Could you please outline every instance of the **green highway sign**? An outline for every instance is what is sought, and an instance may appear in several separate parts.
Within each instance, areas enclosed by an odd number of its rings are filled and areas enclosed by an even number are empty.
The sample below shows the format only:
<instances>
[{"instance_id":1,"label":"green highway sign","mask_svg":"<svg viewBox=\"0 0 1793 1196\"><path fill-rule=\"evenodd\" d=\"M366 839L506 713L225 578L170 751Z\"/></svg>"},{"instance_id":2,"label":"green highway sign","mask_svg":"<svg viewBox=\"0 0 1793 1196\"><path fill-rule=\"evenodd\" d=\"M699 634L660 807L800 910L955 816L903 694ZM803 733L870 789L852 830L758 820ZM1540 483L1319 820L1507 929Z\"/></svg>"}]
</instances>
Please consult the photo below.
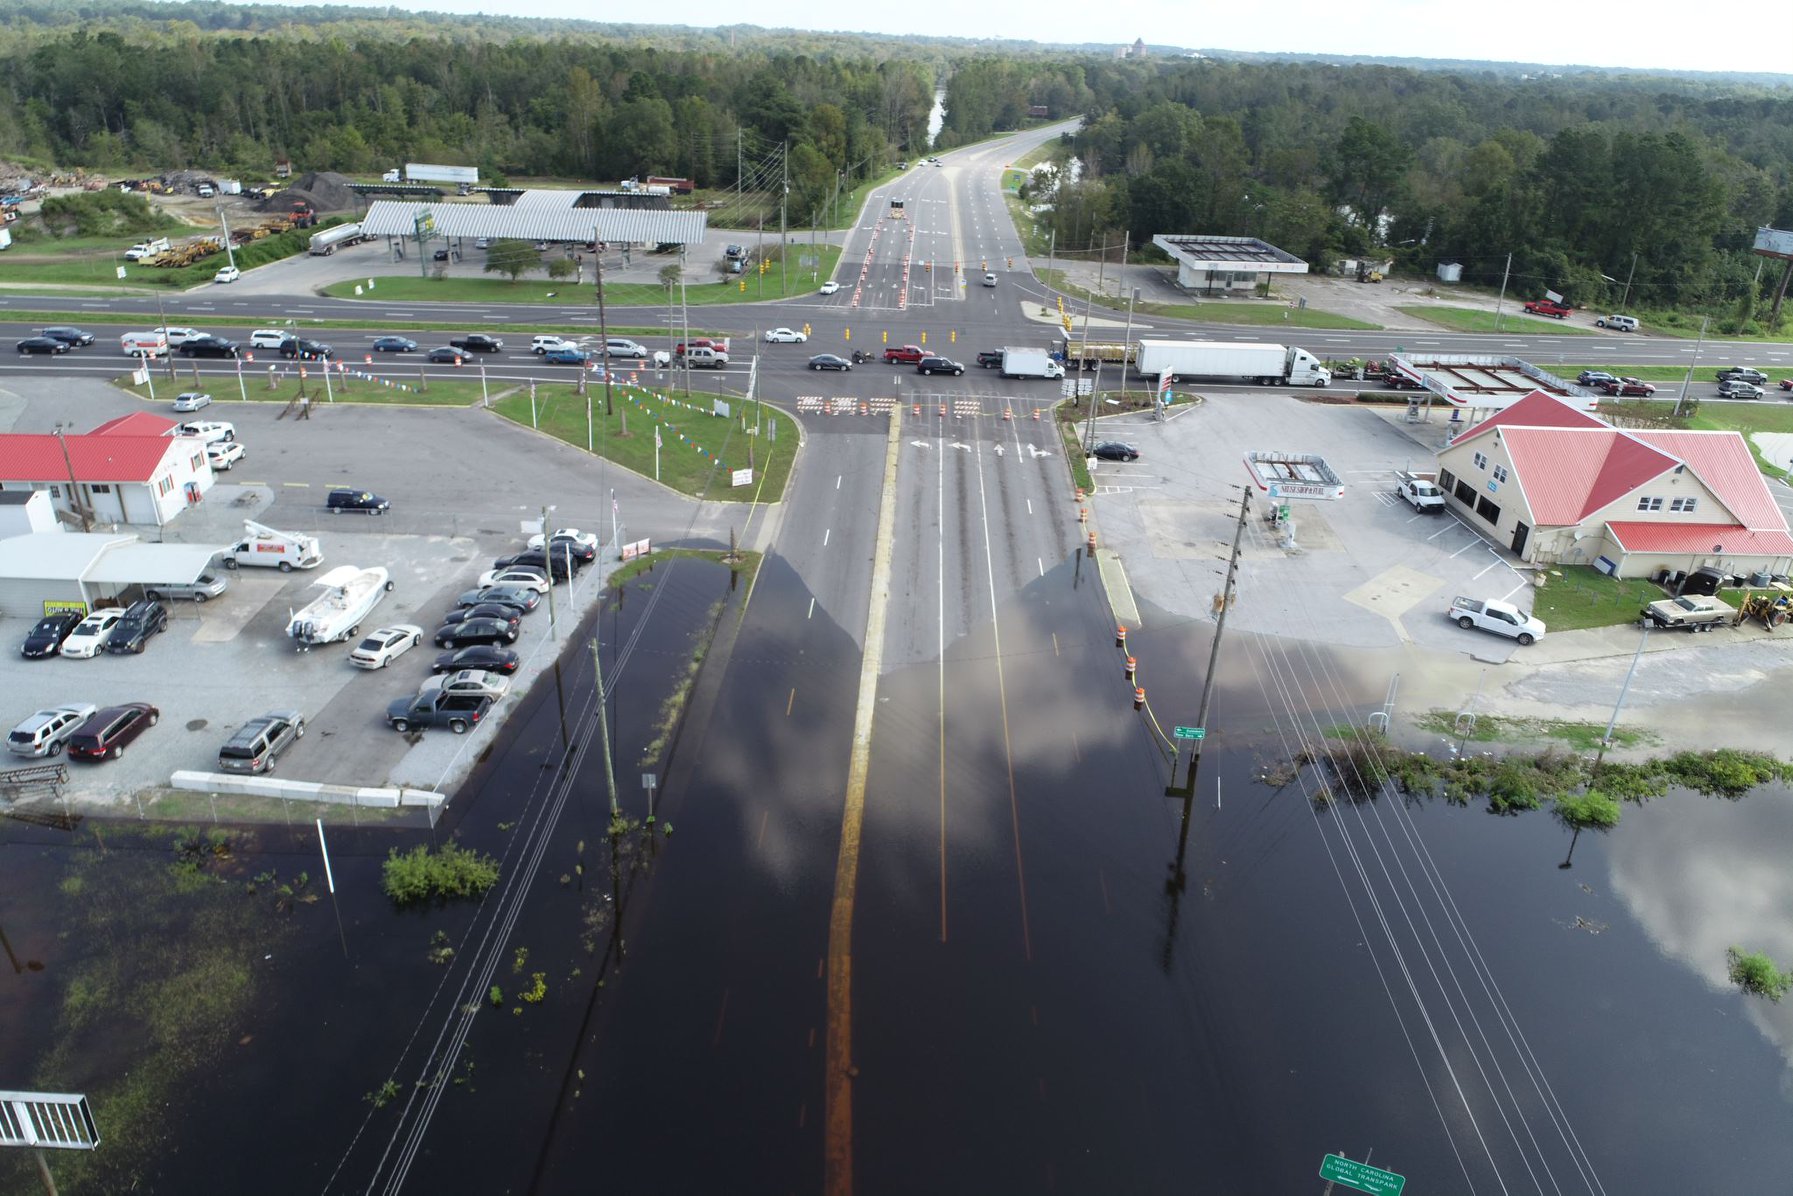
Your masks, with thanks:
<instances>
[{"instance_id":1,"label":"green highway sign","mask_svg":"<svg viewBox=\"0 0 1793 1196\"><path fill-rule=\"evenodd\" d=\"M1205 738L1205 728L1194 727L1176 726L1173 733L1175 738L1179 740L1201 740Z\"/></svg>"},{"instance_id":2,"label":"green highway sign","mask_svg":"<svg viewBox=\"0 0 1793 1196\"><path fill-rule=\"evenodd\" d=\"M1400 1175L1336 1155L1326 1154L1319 1172L1319 1177L1325 1180L1337 1182L1360 1191L1380 1196L1398 1196L1404 1188L1405 1178Z\"/></svg>"}]
</instances>

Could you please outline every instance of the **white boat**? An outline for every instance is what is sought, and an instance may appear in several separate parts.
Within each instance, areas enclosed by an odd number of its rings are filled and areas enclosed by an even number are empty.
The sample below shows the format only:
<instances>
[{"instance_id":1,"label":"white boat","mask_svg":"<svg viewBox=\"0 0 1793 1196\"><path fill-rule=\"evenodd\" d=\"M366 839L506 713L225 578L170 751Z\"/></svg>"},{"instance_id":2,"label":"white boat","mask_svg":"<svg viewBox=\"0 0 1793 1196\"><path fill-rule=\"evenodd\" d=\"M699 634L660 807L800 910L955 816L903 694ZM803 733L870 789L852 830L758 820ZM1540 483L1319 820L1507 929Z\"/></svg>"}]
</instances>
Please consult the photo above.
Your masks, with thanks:
<instances>
[{"instance_id":1,"label":"white boat","mask_svg":"<svg viewBox=\"0 0 1793 1196\"><path fill-rule=\"evenodd\" d=\"M393 587L387 569L381 567L361 567L345 565L330 570L313 582L320 595L299 611L290 613L287 633L302 652L316 645L345 640L358 633L361 622Z\"/></svg>"}]
</instances>

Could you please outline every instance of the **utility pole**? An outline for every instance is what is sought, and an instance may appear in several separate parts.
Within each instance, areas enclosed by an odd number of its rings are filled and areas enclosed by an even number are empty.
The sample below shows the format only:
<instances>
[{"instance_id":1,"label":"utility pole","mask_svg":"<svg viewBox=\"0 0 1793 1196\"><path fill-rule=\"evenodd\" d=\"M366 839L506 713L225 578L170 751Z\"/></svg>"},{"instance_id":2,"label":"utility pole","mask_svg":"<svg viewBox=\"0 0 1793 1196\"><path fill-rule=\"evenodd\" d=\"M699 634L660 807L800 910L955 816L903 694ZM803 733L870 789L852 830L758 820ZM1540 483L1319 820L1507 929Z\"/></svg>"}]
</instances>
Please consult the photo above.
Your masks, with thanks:
<instances>
[{"instance_id":1,"label":"utility pole","mask_svg":"<svg viewBox=\"0 0 1793 1196\"><path fill-rule=\"evenodd\" d=\"M1588 787L1592 788L1597 782L1598 774L1602 764L1605 750L1610 746L1616 722L1647 641L1650 627L1645 620L1638 645L1618 696L1613 713L1600 743L1596 758L1589 776Z\"/></svg>"},{"instance_id":2,"label":"utility pole","mask_svg":"<svg viewBox=\"0 0 1793 1196\"><path fill-rule=\"evenodd\" d=\"M557 625L554 595L554 582L552 566L552 558L550 513L556 508L545 504L542 508L541 530L543 541L543 558L546 563L548 607L550 619L551 639L557 639ZM568 582L570 596L572 585L572 577L569 561Z\"/></svg>"},{"instance_id":3,"label":"utility pole","mask_svg":"<svg viewBox=\"0 0 1793 1196\"><path fill-rule=\"evenodd\" d=\"M1682 414L1682 404L1691 388L1692 377L1703 348L1703 340L1709 317L1703 317L1695 352L1689 362L1681 393L1677 397L1673 413L1676 418Z\"/></svg>"},{"instance_id":4,"label":"utility pole","mask_svg":"<svg viewBox=\"0 0 1793 1196\"><path fill-rule=\"evenodd\" d=\"M1191 786L1195 767L1206 739L1206 730L1218 659L1227 613L1232 603L1242 537L1249 510L1251 492L1248 487L1242 489L1239 514L1224 583L1218 602L1217 625L1211 648L1207 672L1197 717L1197 726L1204 729L1204 738L1193 741L1191 765Z\"/></svg>"},{"instance_id":5,"label":"utility pole","mask_svg":"<svg viewBox=\"0 0 1793 1196\"><path fill-rule=\"evenodd\" d=\"M1503 279L1499 298L1497 302L1496 323L1496 331L1500 330L1502 311L1504 307L1504 297L1510 274L1511 252L1506 257L1506 263L1503 273Z\"/></svg>"},{"instance_id":6,"label":"utility pole","mask_svg":"<svg viewBox=\"0 0 1793 1196\"><path fill-rule=\"evenodd\" d=\"M73 425L59 422L54 425L54 433L59 442L64 460L69 482L69 500L75 514L80 518L83 533L92 533L92 521L86 504L80 496L79 487L66 444L66 429Z\"/></svg>"},{"instance_id":7,"label":"utility pole","mask_svg":"<svg viewBox=\"0 0 1793 1196\"><path fill-rule=\"evenodd\" d=\"M781 293L788 292L788 283L787 260L788 254L787 231L787 213L789 186L788 181L788 141L782 145L781 156L780 236L781 264L781 276L787 285L781 288Z\"/></svg>"},{"instance_id":8,"label":"utility pole","mask_svg":"<svg viewBox=\"0 0 1793 1196\"><path fill-rule=\"evenodd\" d=\"M601 647L599 641L594 638L591 643L591 649L594 667L601 751L604 763L604 772L612 820L620 816L620 810L612 761L608 727L608 711L601 664Z\"/></svg>"},{"instance_id":9,"label":"utility pole","mask_svg":"<svg viewBox=\"0 0 1793 1196\"><path fill-rule=\"evenodd\" d=\"M1639 255L1639 251L1634 251L1631 266L1628 274L1620 307L1624 310L1628 305L1629 293L1635 273L1635 269Z\"/></svg>"},{"instance_id":10,"label":"utility pole","mask_svg":"<svg viewBox=\"0 0 1793 1196\"><path fill-rule=\"evenodd\" d=\"M594 273L598 311L601 346L600 353L604 375L607 419L613 416L613 393L612 370L608 353L607 317L603 282L601 253L594 253ZM594 245L598 243L597 229L594 224Z\"/></svg>"}]
</instances>

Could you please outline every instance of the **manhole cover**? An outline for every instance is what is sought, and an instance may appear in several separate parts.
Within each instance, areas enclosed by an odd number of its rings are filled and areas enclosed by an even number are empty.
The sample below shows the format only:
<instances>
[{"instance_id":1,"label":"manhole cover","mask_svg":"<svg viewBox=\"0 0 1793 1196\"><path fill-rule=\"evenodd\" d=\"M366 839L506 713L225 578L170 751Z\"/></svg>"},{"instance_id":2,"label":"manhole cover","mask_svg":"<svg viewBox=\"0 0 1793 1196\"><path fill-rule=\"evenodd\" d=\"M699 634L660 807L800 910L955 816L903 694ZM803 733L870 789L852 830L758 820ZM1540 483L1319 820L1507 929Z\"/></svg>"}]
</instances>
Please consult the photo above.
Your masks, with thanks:
<instances>
[{"instance_id":1,"label":"manhole cover","mask_svg":"<svg viewBox=\"0 0 1793 1196\"><path fill-rule=\"evenodd\" d=\"M206 729L209 724L209 720L202 718L187 721L186 728L190 731L197 731Z\"/></svg>"}]
</instances>

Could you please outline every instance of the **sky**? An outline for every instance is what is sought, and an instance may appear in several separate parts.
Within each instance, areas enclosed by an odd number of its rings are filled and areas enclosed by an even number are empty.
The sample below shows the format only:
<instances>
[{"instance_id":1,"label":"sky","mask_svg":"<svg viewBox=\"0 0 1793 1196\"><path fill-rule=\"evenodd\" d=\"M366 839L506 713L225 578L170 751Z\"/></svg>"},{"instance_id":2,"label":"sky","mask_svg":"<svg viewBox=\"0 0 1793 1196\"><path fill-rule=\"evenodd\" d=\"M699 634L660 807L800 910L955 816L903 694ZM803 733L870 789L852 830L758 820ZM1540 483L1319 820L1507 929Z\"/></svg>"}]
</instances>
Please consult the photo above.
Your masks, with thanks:
<instances>
[{"instance_id":1,"label":"sky","mask_svg":"<svg viewBox=\"0 0 1793 1196\"><path fill-rule=\"evenodd\" d=\"M1635 0L1617 5L1592 3L1487 5L1431 0L1280 0L1271 4L1192 4L1184 0L1108 0L1097 8L1062 0L904 0L900 3L845 4L838 0L780 0L776 4L743 5L736 0L685 0L670 10L572 0L442 0L390 5L362 0L329 0L371 8L572 18L609 22L667 21L700 28L731 23L825 31L1091 41L1096 39L1242 51L1301 52L1708 71L1789 71L1764 48L1787 43L1793 16L1775 0L1706 0L1696 6L1662 0Z\"/></svg>"}]
</instances>

